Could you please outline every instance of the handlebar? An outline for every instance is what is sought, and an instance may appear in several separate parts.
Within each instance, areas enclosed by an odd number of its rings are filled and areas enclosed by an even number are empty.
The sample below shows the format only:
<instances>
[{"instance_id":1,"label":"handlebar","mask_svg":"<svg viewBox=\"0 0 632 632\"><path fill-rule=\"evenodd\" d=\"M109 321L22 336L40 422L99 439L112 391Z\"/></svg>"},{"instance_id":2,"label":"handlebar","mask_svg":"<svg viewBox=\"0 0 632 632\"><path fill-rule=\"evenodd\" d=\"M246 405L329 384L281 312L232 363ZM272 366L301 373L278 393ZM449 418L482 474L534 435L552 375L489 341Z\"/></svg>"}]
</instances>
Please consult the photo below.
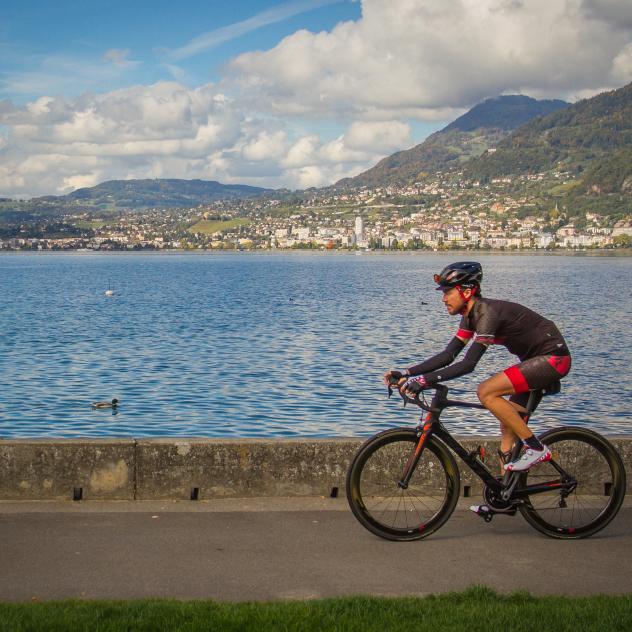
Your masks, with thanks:
<instances>
[{"instance_id":1,"label":"handlebar","mask_svg":"<svg viewBox=\"0 0 632 632\"><path fill-rule=\"evenodd\" d=\"M401 378L397 378L391 377L389 381L388 390L388 396L391 397L393 393L393 387L395 387L404 402L404 407L407 403L411 403L429 412L432 412L431 407L426 404L419 396L412 398L406 395L402 389L398 385ZM443 390L447 396L448 388L442 385L436 385L432 388L438 392ZM432 398L434 400L436 396Z\"/></svg>"},{"instance_id":2,"label":"handlebar","mask_svg":"<svg viewBox=\"0 0 632 632\"><path fill-rule=\"evenodd\" d=\"M427 388L426 390L434 390L435 392L429 405L418 396L414 398L407 396L398 385L400 379L392 378L389 382L388 389L389 399L393 393L393 385L398 391L400 396L404 401L404 405L411 403L430 413L440 413L445 407L462 407L484 409L483 405L478 403L452 400L448 400L447 396L449 391L448 387L442 384L436 384Z\"/></svg>"}]
</instances>

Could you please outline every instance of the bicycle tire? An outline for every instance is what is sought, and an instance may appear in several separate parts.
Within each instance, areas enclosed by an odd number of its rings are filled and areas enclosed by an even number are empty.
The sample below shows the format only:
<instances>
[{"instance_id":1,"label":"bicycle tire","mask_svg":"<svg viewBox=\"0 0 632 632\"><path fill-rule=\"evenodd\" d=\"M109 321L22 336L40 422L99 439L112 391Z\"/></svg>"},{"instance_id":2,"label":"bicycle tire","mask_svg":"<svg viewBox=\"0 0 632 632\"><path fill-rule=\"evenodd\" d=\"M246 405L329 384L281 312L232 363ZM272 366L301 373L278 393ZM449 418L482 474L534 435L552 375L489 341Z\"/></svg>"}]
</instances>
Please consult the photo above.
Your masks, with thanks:
<instances>
[{"instance_id":1,"label":"bicycle tire","mask_svg":"<svg viewBox=\"0 0 632 632\"><path fill-rule=\"evenodd\" d=\"M435 437L431 437L426 444L407 490L397 485L419 438L417 430L410 428L396 428L379 433L363 444L350 465L346 481L346 493L351 510L360 523L375 535L392 541L407 541L423 539L438 529L448 520L456 505L460 489L460 478L456 461L447 447Z\"/></svg>"},{"instance_id":2,"label":"bicycle tire","mask_svg":"<svg viewBox=\"0 0 632 632\"><path fill-rule=\"evenodd\" d=\"M564 427L546 432L538 438L549 447L556 462L569 474L577 479L577 487L563 500L559 489L532 495L519 508L522 515L531 526L547 536L562 539L578 539L591 536L607 526L619 511L626 493L626 472L621 458L611 443L594 431L580 428ZM522 486L547 481L560 481L560 474L549 461L533 467L522 476L520 482Z\"/></svg>"}]
</instances>

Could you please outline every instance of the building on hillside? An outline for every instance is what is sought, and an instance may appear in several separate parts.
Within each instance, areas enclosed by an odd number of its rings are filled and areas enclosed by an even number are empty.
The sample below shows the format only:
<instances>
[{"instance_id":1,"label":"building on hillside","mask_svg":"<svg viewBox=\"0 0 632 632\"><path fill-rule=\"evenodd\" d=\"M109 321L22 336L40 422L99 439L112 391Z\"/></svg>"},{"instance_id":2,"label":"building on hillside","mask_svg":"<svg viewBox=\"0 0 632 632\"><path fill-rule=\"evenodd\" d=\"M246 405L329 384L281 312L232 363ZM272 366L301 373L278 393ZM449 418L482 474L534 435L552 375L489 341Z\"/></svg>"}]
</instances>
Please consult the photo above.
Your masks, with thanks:
<instances>
[{"instance_id":1,"label":"building on hillside","mask_svg":"<svg viewBox=\"0 0 632 632\"><path fill-rule=\"evenodd\" d=\"M556 232L557 237L561 239L575 235L575 228L573 224L567 224L559 228Z\"/></svg>"},{"instance_id":2,"label":"building on hillside","mask_svg":"<svg viewBox=\"0 0 632 632\"><path fill-rule=\"evenodd\" d=\"M356 242L360 242L364 240L364 224L363 219L360 215L355 218L355 230Z\"/></svg>"},{"instance_id":3,"label":"building on hillside","mask_svg":"<svg viewBox=\"0 0 632 632\"><path fill-rule=\"evenodd\" d=\"M625 235L632 237L632 221L628 219L624 219L617 222L613 228L611 236L614 237L618 236Z\"/></svg>"},{"instance_id":4,"label":"building on hillside","mask_svg":"<svg viewBox=\"0 0 632 632\"><path fill-rule=\"evenodd\" d=\"M538 248L546 248L553 244L555 240L553 235L549 233L541 233L536 237L535 242L535 246Z\"/></svg>"}]
</instances>

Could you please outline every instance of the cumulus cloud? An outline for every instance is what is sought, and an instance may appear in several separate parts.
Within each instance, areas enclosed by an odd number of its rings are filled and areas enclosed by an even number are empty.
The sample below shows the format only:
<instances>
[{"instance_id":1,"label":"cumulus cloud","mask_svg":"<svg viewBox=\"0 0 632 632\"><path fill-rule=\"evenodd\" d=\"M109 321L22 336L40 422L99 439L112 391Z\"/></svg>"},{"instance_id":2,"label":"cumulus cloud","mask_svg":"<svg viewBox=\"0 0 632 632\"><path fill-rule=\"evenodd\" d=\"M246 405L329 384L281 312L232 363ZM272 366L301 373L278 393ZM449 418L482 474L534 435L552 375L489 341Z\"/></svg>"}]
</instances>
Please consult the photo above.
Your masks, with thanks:
<instances>
[{"instance_id":1,"label":"cumulus cloud","mask_svg":"<svg viewBox=\"0 0 632 632\"><path fill-rule=\"evenodd\" d=\"M345 133L332 140L324 140L314 134L298 134L281 121L253 117L211 83L192 90L174 82L162 82L149 86L137 86L100 95L85 95L73 101L58 97L41 97L19 108L7 101L0 103L0 141L2 164L0 170L0 196L29 196L66 193L81 186L91 186L107 179L162 177L197 178L291 188L326 185L365 168L404 142L410 142L408 125L395 121L381 123L360 121L351 123Z\"/></svg>"},{"instance_id":2,"label":"cumulus cloud","mask_svg":"<svg viewBox=\"0 0 632 632\"><path fill-rule=\"evenodd\" d=\"M286 132L280 131L271 133L267 131L262 131L253 138L249 140L243 149L243 155L247 160L254 161L261 161L278 160L284 156L286 152L287 144Z\"/></svg>"},{"instance_id":3,"label":"cumulus cloud","mask_svg":"<svg viewBox=\"0 0 632 632\"><path fill-rule=\"evenodd\" d=\"M397 0L387 3L380 0L362 0L362 19L338 24L331 32L312 33L301 29L270 50L245 53L234 59L230 65L243 98L251 98L274 112L295 115L356 116L370 119L402 117L428 118L433 109L465 108L491 95L520 92L540 96L574 95L578 90L598 90L632 80L625 52L632 34L632 3L621 0L478 0Z\"/></svg>"},{"instance_id":4,"label":"cumulus cloud","mask_svg":"<svg viewBox=\"0 0 632 632\"><path fill-rule=\"evenodd\" d=\"M43 97L22 107L0 107L0 125L4 126L3 170L0 174L0 190L5 195L30 195L65 192L83 182L96 182L115 177L149 177L158 172L166 177L191 177L188 170L193 169L199 177L208 176L207 165L212 163L212 156L237 142L241 134L242 116L225 96L209 85L192 90L175 83L162 82L151 86L139 86L100 95L85 95L73 101L51 97ZM165 165L174 171L169 173Z\"/></svg>"},{"instance_id":5,"label":"cumulus cloud","mask_svg":"<svg viewBox=\"0 0 632 632\"><path fill-rule=\"evenodd\" d=\"M349 148L367 151L372 151L375 147L379 147L384 150L395 150L399 148L405 147L410 144L410 126L400 121L399 120L374 122L372 121L359 121L352 124L345 135L345 143Z\"/></svg>"}]
</instances>

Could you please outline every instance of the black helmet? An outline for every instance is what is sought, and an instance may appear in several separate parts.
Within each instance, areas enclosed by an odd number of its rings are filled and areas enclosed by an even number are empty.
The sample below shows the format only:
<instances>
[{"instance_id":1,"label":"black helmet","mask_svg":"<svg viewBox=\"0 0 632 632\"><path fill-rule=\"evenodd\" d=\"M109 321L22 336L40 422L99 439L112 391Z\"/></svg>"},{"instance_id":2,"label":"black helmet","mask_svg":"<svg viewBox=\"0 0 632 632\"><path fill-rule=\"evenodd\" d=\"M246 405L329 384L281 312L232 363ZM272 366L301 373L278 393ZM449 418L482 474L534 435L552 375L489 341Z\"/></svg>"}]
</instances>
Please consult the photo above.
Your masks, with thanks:
<instances>
[{"instance_id":1,"label":"black helmet","mask_svg":"<svg viewBox=\"0 0 632 632\"><path fill-rule=\"evenodd\" d=\"M483 273L481 264L477 262L456 262L447 266L438 274L434 274L434 280L438 285L437 290L441 290L458 286L465 288L479 288L482 281Z\"/></svg>"}]
</instances>

